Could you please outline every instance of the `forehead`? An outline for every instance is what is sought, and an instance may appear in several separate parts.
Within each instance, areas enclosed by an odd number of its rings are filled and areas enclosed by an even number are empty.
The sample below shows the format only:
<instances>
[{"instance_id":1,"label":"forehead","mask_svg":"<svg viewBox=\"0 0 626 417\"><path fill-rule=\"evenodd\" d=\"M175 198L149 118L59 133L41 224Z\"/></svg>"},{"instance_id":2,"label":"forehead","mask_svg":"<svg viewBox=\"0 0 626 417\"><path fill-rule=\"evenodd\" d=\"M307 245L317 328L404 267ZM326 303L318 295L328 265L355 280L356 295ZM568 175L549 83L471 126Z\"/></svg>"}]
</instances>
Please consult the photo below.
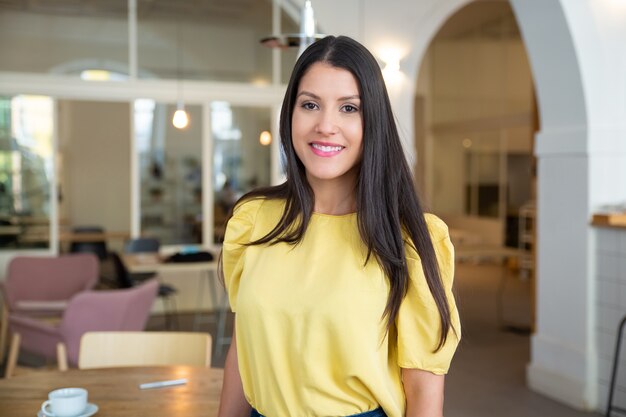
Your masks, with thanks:
<instances>
[{"instance_id":1,"label":"forehead","mask_svg":"<svg viewBox=\"0 0 626 417\"><path fill-rule=\"evenodd\" d=\"M298 92L305 91L314 93L319 92L340 96L355 95L359 94L358 84L356 79L351 72L345 69L333 66L324 62L316 62L310 66L301 79L298 88Z\"/></svg>"}]
</instances>

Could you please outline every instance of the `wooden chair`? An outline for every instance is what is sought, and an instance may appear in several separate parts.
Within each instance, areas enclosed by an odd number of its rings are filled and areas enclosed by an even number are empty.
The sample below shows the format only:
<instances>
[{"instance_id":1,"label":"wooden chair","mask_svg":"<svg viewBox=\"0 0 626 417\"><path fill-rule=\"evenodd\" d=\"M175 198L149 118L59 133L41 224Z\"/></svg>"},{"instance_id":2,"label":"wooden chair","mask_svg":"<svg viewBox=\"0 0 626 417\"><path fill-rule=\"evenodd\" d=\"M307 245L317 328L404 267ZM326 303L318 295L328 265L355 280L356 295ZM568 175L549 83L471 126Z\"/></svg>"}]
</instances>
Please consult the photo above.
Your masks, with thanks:
<instances>
[{"instance_id":1,"label":"wooden chair","mask_svg":"<svg viewBox=\"0 0 626 417\"><path fill-rule=\"evenodd\" d=\"M4 358L5 350L8 338L9 316L29 317L50 323L59 323L70 299L79 293L90 290L97 284L99 267L97 258L92 254L74 254L53 257L47 256L16 256L8 264L5 281L0 283L0 294L3 298L2 307L2 317L0 321L0 363Z\"/></svg>"},{"instance_id":2,"label":"wooden chair","mask_svg":"<svg viewBox=\"0 0 626 417\"><path fill-rule=\"evenodd\" d=\"M139 331L145 328L158 287L158 283L154 278L135 288L104 291L83 291L70 300L59 325L53 325L28 317L17 315L9 315L9 326L13 336L10 353L4 376L9 379L14 373L20 348L48 359L57 359L59 370L66 370L68 364L75 366L78 361L80 342L82 335L91 331Z\"/></svg>"},{"instance_id":3,"label":"wooden chair","mask_svg":"<svg viewBox=\"0 0 626 417\"><path fill-rule=\"evenodd\" d=\"M79 369L103 368L112 367L174 365L211 366L211 356L212 342L210 334L206 333L182 332L89 332L84 334L81 340L78 363Z\"/></svg>"}]
</instances>

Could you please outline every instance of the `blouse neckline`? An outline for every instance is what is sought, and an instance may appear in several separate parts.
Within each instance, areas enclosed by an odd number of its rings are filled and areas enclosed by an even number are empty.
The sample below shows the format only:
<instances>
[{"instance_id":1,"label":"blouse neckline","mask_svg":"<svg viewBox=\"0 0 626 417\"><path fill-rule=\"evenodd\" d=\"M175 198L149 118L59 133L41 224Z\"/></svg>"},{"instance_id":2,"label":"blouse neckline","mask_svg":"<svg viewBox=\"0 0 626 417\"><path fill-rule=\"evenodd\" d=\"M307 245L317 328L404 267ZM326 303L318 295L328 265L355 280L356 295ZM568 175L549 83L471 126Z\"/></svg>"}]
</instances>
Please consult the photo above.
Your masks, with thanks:
<instances>
[{"instance_id":1,"label":"blouse neckline","mask_svg":"<svg viewBox=\"0 0 626 417\"><path fill-rule=\"evenodd\" d=\"M333 219L337 219L350 218L354 216L356 216L357 212L352 212L344 214L336 215L332 214L328 214L317 212L313 212L313 216L317 217Z\"/></svg>"}]
</instances>

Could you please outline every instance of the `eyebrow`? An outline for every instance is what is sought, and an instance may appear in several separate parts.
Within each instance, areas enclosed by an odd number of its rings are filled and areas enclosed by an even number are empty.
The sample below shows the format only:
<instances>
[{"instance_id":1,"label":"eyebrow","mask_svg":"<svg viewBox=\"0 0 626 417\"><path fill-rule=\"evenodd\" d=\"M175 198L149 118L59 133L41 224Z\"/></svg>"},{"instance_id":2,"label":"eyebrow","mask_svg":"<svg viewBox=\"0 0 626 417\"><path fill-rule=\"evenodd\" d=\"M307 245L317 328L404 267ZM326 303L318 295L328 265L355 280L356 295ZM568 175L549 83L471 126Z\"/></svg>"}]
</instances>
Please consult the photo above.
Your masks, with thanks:
<instances>
[{"instance_id":1,"label":"eyebrow","mask_svg":"<svg viewBox=\"0 0 626 417\"><path fill-rule=\"evenodd\" d=\"M317 100L320 100L321 98L315 94L307 91L302 91L296 96L299 97L305 95ZM360 100L360 96L357 94L358 95L354 95L342 97L341 97L337 100L340 101L351 100L356 99Z\"/></svg>"}]
</instances>

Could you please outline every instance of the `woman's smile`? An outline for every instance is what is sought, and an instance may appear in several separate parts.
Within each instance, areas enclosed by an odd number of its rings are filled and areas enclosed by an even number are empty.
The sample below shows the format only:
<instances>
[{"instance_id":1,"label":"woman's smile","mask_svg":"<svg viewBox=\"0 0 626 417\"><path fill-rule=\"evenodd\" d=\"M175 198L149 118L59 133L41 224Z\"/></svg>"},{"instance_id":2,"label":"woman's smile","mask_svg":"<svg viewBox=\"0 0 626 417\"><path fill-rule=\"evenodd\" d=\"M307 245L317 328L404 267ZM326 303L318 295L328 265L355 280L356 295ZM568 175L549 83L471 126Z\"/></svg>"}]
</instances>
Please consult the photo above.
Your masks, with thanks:
<instances>
[{"instance_id":1,"label":"woman's smile","mask_svg":"<svg viewBox=\"0 0 626 417\"><path fill-rule=\"evenodd\" d=\"M345 147L342 146L324 142L312 142L310 145L312 149L313 153L321 157L331 157L336 155L340 153Z\"/></svg>"}]
</instances>

